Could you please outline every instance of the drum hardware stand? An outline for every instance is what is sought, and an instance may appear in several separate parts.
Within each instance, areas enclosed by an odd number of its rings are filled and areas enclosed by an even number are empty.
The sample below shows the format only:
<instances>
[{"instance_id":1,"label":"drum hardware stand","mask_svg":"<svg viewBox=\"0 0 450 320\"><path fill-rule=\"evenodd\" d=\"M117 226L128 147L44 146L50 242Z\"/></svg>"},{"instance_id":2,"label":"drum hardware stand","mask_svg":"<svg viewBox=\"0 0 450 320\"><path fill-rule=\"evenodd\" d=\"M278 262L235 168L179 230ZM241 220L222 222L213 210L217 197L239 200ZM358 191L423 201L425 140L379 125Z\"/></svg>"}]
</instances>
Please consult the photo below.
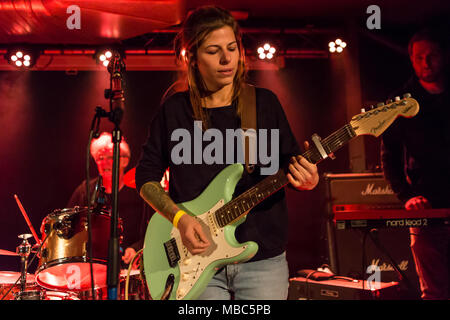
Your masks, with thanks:
<instances>
[{"instance_id":1,"label":"drum hardware stand","mask_svg":"<svg viewBox=\"0 0 450 320\"><path fill-rule=\"evenodd\" d=\"M22 243L15 249L21 258L21 275L3 296L0 297L0 301L4 299L11 291L16 284L20 281L21 285L21 289L18 297L22 298L24 292L26 287L26 277L28 265L31 265L34 260L40 253L43 246L46 242L50 233L40 242L31 247L27 239L33 236L30 234L18 235L19 238L23 239ZM28 261L29 254L30 254L34 248L38 248L29 262ZM22 300L21 298L16 300Z\"/></svg>"},{"instance_id":2,"label":"drum hardware stand","mask_svg":"<svg viewBox=\"0 0 450 320\"><path fill-rule=\"evenodd\" d=\"M22 243L16 248L16 251L20 257L21 261L21 267L20 288L19 299L20 301L23 296L23 292L25 291L26 287L26 280L28 265L28 258L31 252L31 248L32 248L28 240L33 235L29 234L22 234L17 237L21 239L22 239Z\"/></svg>"},{"instance_id":3,"label":"drum hardware stand","mask_svg":"<svg viewBox=\"0 0 450 320\"><path fill-rule=\"evenodd\" d=\"M41 292L37 295L32 295L28 297L25 293L26 292L27 278L27 271L29 264L28 259L33 247L31 245L28 240L30 238L34 236L31 234L22 234L17 237L22 239L22 243L16 248L16 253L20 256L21 262L21 273L20 277L18 281L20 280L20 290L15 299L18 300L41 300ZM39 249L31 261L30 265L34 258L38 255L36 254L41 250ZM41 247L40 244L37 244L40 248Z\"/></svg>"},{"instance_id":4,"label":"drum hardware stand","mask_svg":"<svg viewBox=\"0 0 450 320\"><path fill-rule=\"evenodd\" d=\"M108 72L111 74L110 79L110 89L105 90L105 98L109 100L110 108L110 112L107 112L99 106L96 107L94 118L92 122L87 150L86 169L87 182L86 185L86 194L89 202L89 159L91 141L93 137L97 138L99 134L100 118L108 118L115 126L112 133L113 145L113 161L112 184L112 205L111 220L110 239L108 245L107 285L108 287L108 300L117 300L119 280L119 270L120 266L119 259L119 246L120 242L118 230L118 222L119 218L118 213L119 172L120 164L120 143L122 139L122 134L119 126L122 120L124 111L124 102L122 86L122 74L125 69L125 64L120 54L116 50L108 66ZM90 216L92 209L88 203L88 223L90 227ZM94 283L92 279L92 272L91 270L92 294L95 300ZM89 260L91 261L92 254L89 252ZM89 251L91 250L91 241L89 241ZM89 232L89 237L91 236L90 229L88 226Z\"/></svg>"}]
</instances>

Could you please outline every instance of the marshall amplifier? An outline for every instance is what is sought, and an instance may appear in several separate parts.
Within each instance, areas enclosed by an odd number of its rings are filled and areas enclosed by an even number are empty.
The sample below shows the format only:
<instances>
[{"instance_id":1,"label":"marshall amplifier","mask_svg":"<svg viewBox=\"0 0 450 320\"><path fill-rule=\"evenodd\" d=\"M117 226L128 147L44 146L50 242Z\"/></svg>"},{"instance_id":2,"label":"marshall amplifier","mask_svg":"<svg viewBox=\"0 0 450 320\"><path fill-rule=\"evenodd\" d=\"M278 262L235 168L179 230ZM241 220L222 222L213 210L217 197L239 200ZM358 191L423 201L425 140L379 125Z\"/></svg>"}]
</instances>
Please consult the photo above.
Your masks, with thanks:
<instances>
[{"instance_id":1,"label":"marshall amplifier","mask_svg":"<svg viewBox=\"0 0 450 320\"><path fill-rule=\"evenodd\" d=\"M326 173L324 177L327 199L326 203L327 219L327 229L328 263L335 274L364 280L371 276L373 269L377 271L381 282L399 281L403 278L402 284L407 284L405 295L417 296L419 285L414 262L410 248L410 241L409 228L343 228L341 222L336 220L340 213L345 213L348 220L355 216L354 224L363 224L362 220L358 220L358 213L373 214L373 221L384 212L401 212L403 205L397 198L389 184L384 178L382 173L344 174L334 174Z\"/></svg>"},{"instance_id":2,"label":"marshall amplifier","mask_svg":"<svg viewBox=\"0 0 450 320\"><path fill-rule=\"evenodd\" d=\"M389 184L384 178L382 173L366 173L332 174L328 173L323 175L327 182L328 194L327 194L330 204L336 206L357 205L374 209L393 209L402 208L403 206L394 193Z\"/></svg>"}]
</instances>

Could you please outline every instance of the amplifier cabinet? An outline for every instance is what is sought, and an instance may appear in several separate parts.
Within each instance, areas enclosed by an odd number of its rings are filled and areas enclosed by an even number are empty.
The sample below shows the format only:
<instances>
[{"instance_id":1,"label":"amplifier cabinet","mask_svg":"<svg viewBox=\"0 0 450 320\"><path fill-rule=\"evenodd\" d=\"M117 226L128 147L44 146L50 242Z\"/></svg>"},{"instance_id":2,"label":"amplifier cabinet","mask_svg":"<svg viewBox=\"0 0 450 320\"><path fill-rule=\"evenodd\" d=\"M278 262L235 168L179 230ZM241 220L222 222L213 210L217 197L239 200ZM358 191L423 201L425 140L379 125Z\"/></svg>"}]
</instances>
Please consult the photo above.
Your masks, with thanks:
<instances>
[{"instance_id":1,"label":"amplifier cabinet","mask_svg":"<svg viewBox=\"0 0 450 320\"><path fill-rule=\"evenodd\" d=\"M375 210L402 208L402 204L397 198L381 173L365 173L363 174L325 174L327 205L326 209L328 217L326 222L327 230L328 262L332 271L336 274L359 279L366 279L371 275L369 266L376 267L379 272L378 276L381 282L400 281L399 273L392 266L392 259L411 284L408 295L415 296L419 286L414 260L410 248L410 239L409 228L381 228L375 231L379 242L385 250L380 250L368 235L369 229L337 229L333 219L333 212L336 207L359 206Z\"/></svg>"},{"instance_id":2,"label":"amplifier cabinet","mask_svg":"<svg viewBox=\"0 0 450 320\"><path fill-rule=\"evenodd\" d=\"M403 208L402 204L398 199L388 183L384 178L382 173L361 173L335 174L327 173L323 175L327 185L327 193L328 201L333 205L365 205L368 207L376 209L393 208Z\"/></svg>"}]
</instances>

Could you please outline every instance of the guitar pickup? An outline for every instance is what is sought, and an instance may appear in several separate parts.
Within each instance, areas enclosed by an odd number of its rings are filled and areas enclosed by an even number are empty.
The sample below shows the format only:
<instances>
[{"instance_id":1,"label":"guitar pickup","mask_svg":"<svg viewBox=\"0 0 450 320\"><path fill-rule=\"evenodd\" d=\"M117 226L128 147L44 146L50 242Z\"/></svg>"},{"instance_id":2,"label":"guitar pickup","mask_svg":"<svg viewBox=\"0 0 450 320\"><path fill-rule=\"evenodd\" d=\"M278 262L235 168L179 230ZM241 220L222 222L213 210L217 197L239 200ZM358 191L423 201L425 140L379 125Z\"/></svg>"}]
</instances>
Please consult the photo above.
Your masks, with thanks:
<instances>
[{"instance_id":1,"label":"guitar pickup","mask_svg":"<svg viewBox=\"0 0 450 320\"><path fill-rule=\"evenodd\" d=\"M164 243L164 246L166 254L170 267L175 267L180 259L180 255L177 247L176 240L173 238L168 241Z\"/></svg>"}]
</instances>

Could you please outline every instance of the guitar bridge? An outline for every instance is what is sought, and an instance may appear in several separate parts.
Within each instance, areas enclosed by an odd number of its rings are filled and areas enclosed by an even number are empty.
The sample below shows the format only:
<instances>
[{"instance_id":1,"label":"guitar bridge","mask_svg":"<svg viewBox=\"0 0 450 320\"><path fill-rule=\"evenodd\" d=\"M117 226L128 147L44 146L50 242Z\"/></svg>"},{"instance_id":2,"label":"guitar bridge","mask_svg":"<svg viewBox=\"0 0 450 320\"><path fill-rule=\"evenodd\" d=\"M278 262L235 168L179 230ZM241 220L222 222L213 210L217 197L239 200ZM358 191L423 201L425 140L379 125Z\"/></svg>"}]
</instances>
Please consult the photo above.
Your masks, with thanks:
<instances>
[{"instance_id":1,"label":"guitar bridge","mask_svg":"<svg viewBox=\"0 0 450 320\"><path fill-rule=\"evenodd\" d=\"M164 246L166 254L170 267L175 267L180 259L180 255L177 247L176 240L173 238L168 241L164 243Z\"/></svg>"}]
</instances>

